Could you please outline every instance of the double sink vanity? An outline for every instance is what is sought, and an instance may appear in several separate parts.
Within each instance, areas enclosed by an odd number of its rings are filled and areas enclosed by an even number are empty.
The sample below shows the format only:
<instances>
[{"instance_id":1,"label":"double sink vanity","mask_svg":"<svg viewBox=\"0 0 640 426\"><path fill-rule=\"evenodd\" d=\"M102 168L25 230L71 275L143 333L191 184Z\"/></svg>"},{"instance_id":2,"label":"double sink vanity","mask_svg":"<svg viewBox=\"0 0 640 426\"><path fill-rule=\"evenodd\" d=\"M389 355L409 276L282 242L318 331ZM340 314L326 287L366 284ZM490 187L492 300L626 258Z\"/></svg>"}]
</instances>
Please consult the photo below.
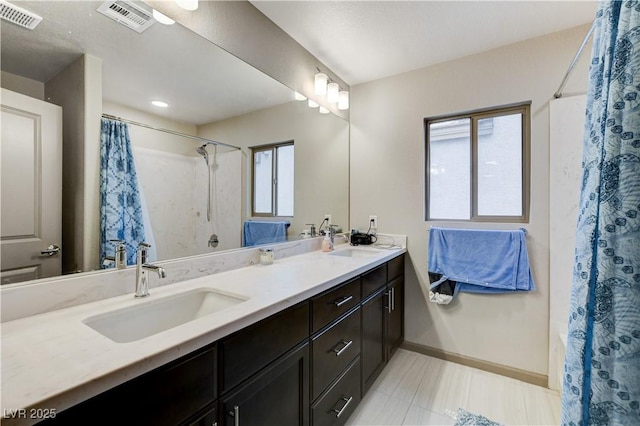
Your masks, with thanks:
<instances>
[{"instance_id":1,"label":"double sink vanity","mask_svg":"<svg viewBox=\"0 0 640 426\"><path fill-rule=\"evenodd\" d=\"M346 421L403 339L404 248L389 249L339 244L334 252L321 252L317 244L305 252L286 256L286 244L272 265L254 264L152 288L148 298L136 298L130 293L42 313L2 323L2 396L3 424L57 424L250 425L340 425Z\"/></svg>"}]
</instances>

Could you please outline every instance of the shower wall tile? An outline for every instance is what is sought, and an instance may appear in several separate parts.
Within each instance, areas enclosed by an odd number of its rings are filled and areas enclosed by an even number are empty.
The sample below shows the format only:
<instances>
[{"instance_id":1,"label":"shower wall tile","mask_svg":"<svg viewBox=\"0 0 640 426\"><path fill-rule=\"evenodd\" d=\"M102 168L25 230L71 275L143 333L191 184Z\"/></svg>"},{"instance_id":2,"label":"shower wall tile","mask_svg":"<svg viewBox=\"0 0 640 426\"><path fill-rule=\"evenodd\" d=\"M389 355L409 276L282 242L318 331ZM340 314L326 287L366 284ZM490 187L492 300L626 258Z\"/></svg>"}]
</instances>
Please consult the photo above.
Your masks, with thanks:
<instances>
[{"instance_id":1,"label":"shower wall tile","mask_svg":"<svg viewBox=\"0 0 640 426\"><path fill-rule=\"evenodd\" d=\"M191 157L144 148L134 148L134 152L138 177L142 188L148 209L154 236L157 255L157 259L171 259L195 255L195 217L197 213L194 208L194 191L196 160L205 163L201 158Z\"/></svg>"}]
</instances>

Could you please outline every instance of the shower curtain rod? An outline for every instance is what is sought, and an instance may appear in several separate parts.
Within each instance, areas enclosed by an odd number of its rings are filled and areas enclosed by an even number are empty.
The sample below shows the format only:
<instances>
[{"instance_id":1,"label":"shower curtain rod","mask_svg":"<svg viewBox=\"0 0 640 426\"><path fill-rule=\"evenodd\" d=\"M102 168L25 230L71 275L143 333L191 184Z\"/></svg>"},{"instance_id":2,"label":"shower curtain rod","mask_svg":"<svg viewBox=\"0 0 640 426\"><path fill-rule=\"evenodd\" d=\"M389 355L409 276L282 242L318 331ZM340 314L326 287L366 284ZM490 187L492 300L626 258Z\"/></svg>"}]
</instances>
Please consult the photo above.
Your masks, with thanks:
<instances>
[{"instance_id":1,"label":"shower curtain rod","mask_svg":"<svg viewBox=\"0 0 640 426\"><path fill-rule=\"evenodd\" d=\"M171 134L195 140L201 141L207 144L212 144L227 147L233 149L241 150L241 148L236 146L216 141L201 137L190 135L175 131L167 129L159 128L142 123L107 114L102 113L102 117L105 118L150 129Z\"/></svg>"},{"instance_id":2,"label":"shower curtain rod","mask_svg":"<svg viewBox=\"0 0 640 426\"><path fill-rule=\"evenodd\" d=\"M595 27L595 18L591 26L582 43L577 52L566 73L558 89L554 94L554 98L558 99L558 98L562 97L562 91L567 82L570 75L579 59L593 32Z\"/></svg>"}]
</instances>

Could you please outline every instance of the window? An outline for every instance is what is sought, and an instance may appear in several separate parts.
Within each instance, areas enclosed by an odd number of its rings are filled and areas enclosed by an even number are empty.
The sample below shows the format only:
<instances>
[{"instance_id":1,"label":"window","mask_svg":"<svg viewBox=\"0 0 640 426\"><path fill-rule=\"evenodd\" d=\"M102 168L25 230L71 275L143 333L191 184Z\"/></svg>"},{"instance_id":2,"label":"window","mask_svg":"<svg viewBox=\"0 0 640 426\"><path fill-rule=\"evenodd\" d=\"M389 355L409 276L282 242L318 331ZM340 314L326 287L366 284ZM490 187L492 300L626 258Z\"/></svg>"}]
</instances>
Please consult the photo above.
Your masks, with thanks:
<instances>
[{"instance_id":1,"label":"window","mask_svg":"<svg viewBox=\"0 0 640 426\"><path fill-rule=\"evenodd\" d=\"M252 154L252 216L293 216L294 202L294 145L291 141L285 143L269 145L251 148Z\"/></svg>"},{"instance_id":2,"label":"window","mask_svg":"<svg viewBox=\"0 0 640 426\"><path fill-rule=\"evenodd\" d=\"M482 110L466 113L425 119L426 151L425 189L426 193L425 202L426 220L450 220L524 222L528 221L529 199L530 102L521 104Z\"/></svg>"}]
</instances>

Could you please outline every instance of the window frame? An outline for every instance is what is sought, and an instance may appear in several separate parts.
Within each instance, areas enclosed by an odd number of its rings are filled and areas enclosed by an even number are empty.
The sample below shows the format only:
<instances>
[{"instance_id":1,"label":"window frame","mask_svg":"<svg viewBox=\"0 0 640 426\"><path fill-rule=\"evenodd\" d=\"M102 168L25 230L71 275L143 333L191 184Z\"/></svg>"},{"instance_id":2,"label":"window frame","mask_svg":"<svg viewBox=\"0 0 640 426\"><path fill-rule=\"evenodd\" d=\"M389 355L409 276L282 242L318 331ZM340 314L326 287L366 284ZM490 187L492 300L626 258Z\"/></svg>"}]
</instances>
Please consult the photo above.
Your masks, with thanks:
<instances>
[{"instance_id":1,"label":"window frame","mask_svg":"<svg viewBox=\"0 0 640 426\"><path fill-rule=\"evenodd\" d=\"M293 217L293 215L287 216L277 215L278 210L277 189L277 165L278 161L277 154L277 148L288 146L294 146L294 168L295 166L295 147L294 140L287 141L250 147L251 157L251 191L250 195L251 199L251 213L252 217ZM272 167L271 200L271 212L267 213L257 213L255 210L255 152L272 151Z\"/></svg>"},{"instance_id":2,"label":"window frame","mask_svg":"<svg viewBox=\"0 0 640 426\"><path fill-rule=\"evenodd\" d=\"M530 210L531 128L531 101L524 102L457 113L424 118L425 143L424 190L425 197L424 202L425 221L478 222L528 223ZM489 215L478 215L478 121L483 119L511 115L517 113L521 114L521 146L522 214L517 216ZM432 218L429 211L430 195L430 124L455 120L470 119L470 156L471 160L470 169L471 176L470 183L470 210L469 219Z\"/></svg>"}]
</instances>

